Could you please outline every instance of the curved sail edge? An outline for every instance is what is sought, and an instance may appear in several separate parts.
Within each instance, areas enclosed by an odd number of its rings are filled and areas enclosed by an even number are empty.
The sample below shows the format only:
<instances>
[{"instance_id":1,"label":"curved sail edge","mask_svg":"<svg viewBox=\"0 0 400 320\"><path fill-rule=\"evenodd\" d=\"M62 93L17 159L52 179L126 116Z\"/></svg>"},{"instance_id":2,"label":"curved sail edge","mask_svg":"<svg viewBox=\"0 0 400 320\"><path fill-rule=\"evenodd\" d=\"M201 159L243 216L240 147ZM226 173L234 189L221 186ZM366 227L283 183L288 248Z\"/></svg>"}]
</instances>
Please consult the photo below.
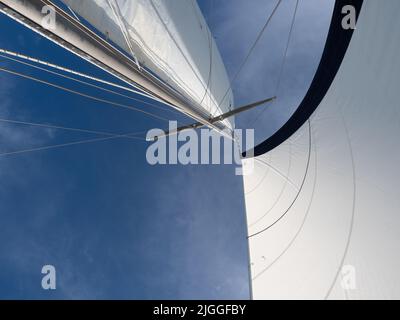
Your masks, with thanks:
<instances>
[{"instance_id":1,"label":"curved sail edge","mask_svg":"<svg viewBox=\"0 0 400 320\"><path fill-rule=\"evenodd\" d=\"M399 245L400 171L397 166L400 162L400 109L398 99L400 76L400 2L395 0L378 1L370 0L359 1L337 0L331 28L321 63L313 83L295 118L257 149L253 174L244 177L244 182L251 266L252 292L254 299L396 299L400 298L400 260ZM348 4L354 5L359 12L356 30L351 34L341 28L343 16L341 9ZM334 34L342 34L341 43L335 40Z\"/></svg>"}]
</instances>

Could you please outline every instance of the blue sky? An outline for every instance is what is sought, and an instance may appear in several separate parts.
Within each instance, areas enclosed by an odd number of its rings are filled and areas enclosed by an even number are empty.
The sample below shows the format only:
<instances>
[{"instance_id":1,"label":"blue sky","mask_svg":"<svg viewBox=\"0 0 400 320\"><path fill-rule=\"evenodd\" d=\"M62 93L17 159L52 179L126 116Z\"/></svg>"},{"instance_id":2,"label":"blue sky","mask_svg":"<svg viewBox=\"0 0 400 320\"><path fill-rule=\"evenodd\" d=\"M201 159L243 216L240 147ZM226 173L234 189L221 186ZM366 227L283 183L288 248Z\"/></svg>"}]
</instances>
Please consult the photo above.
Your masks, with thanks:
<instances>
[{"instance_id":1,"label":"blue sky","mask_svg":"<svg viewBox=\"0 0 400 320\"><path fill-rule=\"evenodd\" d=\"M244 198L241 177L235 175L235 167L227 165L170 166L149 166L145 157L147 142L122 139L105 141L0 157L0 298L67 299L99 298L120 299L245 299L249 298ZM111 107L0 72L0 118L35 122L119 133L140 131L162 126L158 121L132 111ZM259 141L268 136L284 122L305 94L319 61L328 27L333 1L327 1L323 8L318 0L301 1L281 90L276 103L266 110L256 127L256 136ZM215 36L229 74L233 74L276 1L243 0L218 1L206 0L199 3ZM267 97L272 93L288 32L295 1L286 0L250 61L233 87L237 105ZM54 62L113 81L108 75L5 17L0 15L0 47ZM0 153L99 137L91 134L7 124L0 122ZM10 62L0 57L0 65L80 90L80 86ZM41 267L46 264L55 265L57 272L57 291L44 291L41 287ZM131 102L86 87L85 92L123 103ZM238 127L244 127L254 116L254 112L238 117ZM177 119L174 113L158 112L162 116ZM188 121L183 117L177 117L180 122Z\"/></svg>"}]
</instances>

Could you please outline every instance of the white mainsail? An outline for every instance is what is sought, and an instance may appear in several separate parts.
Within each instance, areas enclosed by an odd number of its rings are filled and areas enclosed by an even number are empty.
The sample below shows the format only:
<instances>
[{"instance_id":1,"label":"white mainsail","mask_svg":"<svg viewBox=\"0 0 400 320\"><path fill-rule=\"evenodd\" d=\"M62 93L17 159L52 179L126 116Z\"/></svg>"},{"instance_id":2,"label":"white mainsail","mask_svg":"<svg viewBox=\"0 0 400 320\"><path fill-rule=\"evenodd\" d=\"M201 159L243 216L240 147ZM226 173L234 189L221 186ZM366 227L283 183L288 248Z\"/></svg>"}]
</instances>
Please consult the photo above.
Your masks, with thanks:
<instances>
[{"instance_id":1,"label":"white mainsail","mask_svg":"<svg viewBox=\"0 0 400 320\"><path fill-rule=\"evenodd\" d=\"M193 106L198 106L211 116L219 115L227 112L233 108L233 97L226 71L222 60L213 37L203 16L195 0L171 0L167 1L153 0L63 0L64 3L117 45L135 57L141 66L148 68L166 83L189 100L193 102ZM226 126L233 127L232 119L224 121Z\"/></svg>"},{"instance_id":2,"label":"white mainsail","mask_svg":"<svg viewBox=\"0 0 400 320\"><path fill-rule=\"evenodd\" d=\"M13 19L109 73L143 91L147 94L194 119L198 122L232 138L231 134L222 130L226 128L234 129L234 115L214 123L212 119L233 109L233 95L226 71L217 47L201 11L194 0L183 1L175 0L167 1L145 0L90 0L82 1L64 0L65 10L51 0L0 0L0 11ZM50 8L55 12L54 26L50 28L42 23L46 20L46 11Z\"/></svg>"},{"instance_id":3,"label":"white mainsail","mask_svg":"<svg viewBox=\"0 0 400 320\"><path fill-rule=\"evenodd\" d=\"M400 76L400 1L394 0L377 1L365 0L351 41L338 72L324 98L312 116L298 131L282 144L265 154L256 157L254 172L244 178L250 252L253 299L279 298L344 299L375 299L400 298L400 231L400 187L400 150L399 146L400 128L399 88Z\"/></svg>"}]
</instances>

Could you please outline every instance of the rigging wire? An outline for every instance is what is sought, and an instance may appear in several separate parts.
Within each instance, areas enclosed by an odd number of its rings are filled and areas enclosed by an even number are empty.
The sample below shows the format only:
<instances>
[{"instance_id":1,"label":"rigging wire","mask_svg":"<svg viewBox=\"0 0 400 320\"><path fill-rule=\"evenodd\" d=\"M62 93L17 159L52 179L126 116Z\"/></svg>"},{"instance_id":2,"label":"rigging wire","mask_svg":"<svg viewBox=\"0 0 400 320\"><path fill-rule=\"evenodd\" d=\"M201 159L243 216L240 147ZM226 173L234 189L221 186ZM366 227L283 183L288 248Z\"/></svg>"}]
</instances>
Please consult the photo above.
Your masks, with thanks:
<instances>
[{"instance_id":1,"label":"rigging wire","mask_svg":"<svg viewBox=\"0 0 400 320\"><path fill-rule=\"evenodd\" d=\"M108 4L112 11L114 16L117 20L118 25L130 52L134 59L139 71L143 71L142 74L146 73L147 77L146 78L154 84L161 88L163 87L158 84L158 79L154 77L154 75L145 68L141 68L133 49L132 43L132 39L129 37L129 33L125 22L118 4L115 0L107 0ZM160 16L152 1L151 0L151 4L159 17L165 28L177 46L177 47L181 52L191 68L195 75L204 87L204 85L199 77L195 71L180 47L176 42L175 38L171 35L169 30ZM176 109L176 106L169 104L164 101L160 101L162 102ZM190 117L188 114L179 108L179 111ZM185 100L187 100L182 94L178 92L180 96L184 97ZM172 87L169 87L175 91L177 90ZM154 78L156 82L152 80ZM165 86L165 83L162 84ZM114 7L113 2L115 5Z\"/></svg>"},{"instance_id":2,"label":"rigging wire","mask_svg":"<svg viewBox=\"0 0 400 320\"><path fill-rule=\"evenodd\" d=\"M112 49L116 51L129 61L131 66L135 65L141 71L144 78L162 90L169 89L167 90L173 89L175 93L178 93L180 98L184 98L186 102L187 98L175 89L165 83L160 83L160 79L159 79L151 72L145 68L138 67L137 61L132 61L131 57L123 52L107 41L105 41ZM71 22L79 28L84 30L85 34L100 45L106 49L104 50L111 50L99 40L98 35L94 34L90 29L81 22L74 19L67 13L63 10L57 7L52 1L48 0L54 6L58 8L65 16L62 16L67 20L71 19L70 23ZM180 107L177 106L157 97L152 98L179 111L188 117L193 118L193 115L184 110ZM197 78L199 76L194 72L193 67L189 62L189 64ZM82 56L82 58L91 63L94 62ZM54 39L45 36L45 37L54 42ZM67 50L71 51L68 47L62 46ZM143 90L143 87L138 89L148 92L148 90ZM152 6L154 7L152 0L151 2ZM170 29L166 28L168 33ZM31 28L32 30L36 32L36 30ZM153 95L150 91L150 95L154 96ZM39 0L43 3L45 1ZM133 85L130 81L129 84ZM176 41L173 37L171 38ZM182 50L179 46L177 47ZM100 39L104 41L101 37ZM186 59L188 57L184 56ZM105 70L109 72L106 68ZM122 80L126 82L123 78ZM201 82L203 86L205 85ZM105 69L101 67L101 65L100 68ZM116 75L112 73L114 76Z\"/></svg>"},{"instance_id":3,"label":"rigging wire","mask_svg":"<svg viewBox=\"0 0 400 320\"><path fill-rule=\"evenodd\" d=\"M101 83L114 87L128 91L160 102L165 103L164 101L141 91L135 90L128 87L124 86L111 82L92 76L64 67L45 61L25 55L4 49L0 49L0 53L12 56L25 60L29 61L59 70L64 72L69 73L88 79Z\"/></svg>"},{"instance_id":4,"label":"rigging wire","mask_svg":"<svg viewBox=\"0 0 400 320\"><path fill-rule=\"evenodd\" d=\"M44 6L49 2L52 6L57 7L58 11L62 17L70 22L85 33L88 37L98 44L103 47L105 51L110 51L110 46L114 50L120 54L129 61L129 65L131 66L135 63L125 54L113 45L106 41L107 46L102 42L103 40L91 30L87 27L81 22L76 20L70 15L63 10L58 7L53 1L47 0L47 2L40 0ZM167 102L162 99L155 97L153 93L147 90L137 86L137 84L122 77L112 72L100 64L92 62L93 60L77 52L57 41L51 37L37 30L36 28L32 27L28 24L22 22L26 27L37 33L60 46L66 50L78 56L84 60L115 76L119 79L138 89L148 93L150 97L156 100L172 107L181 111L179 108ZM147 76L145 78L159 88L163 88L159 83L157 79L149 72L145 69L143 69ZM12 15L6 13L10 18L21 22Z\"/></svg>"},{"instance_id":5,"label":"rigging wire","mask_svg":"<svg viewBox=\"0 0 400 320\"><path fill-rule=\"evenodd\" d=\"M290 28L286 45L285 49L282 63L280 69L277 85L275 92L278 93L278 91L280 87L283 73L286 62L288 50L290 45L290 40L291 42L292 35L294 28L295 23L298 10L299 2L299 0L296 0L295 10L294 11Z\"/></svg>"},{"instance_id":6,"label":"rigging wire","mask_svg":"<svg viewBox=\"0 0 400 320\"><path fill-rule=\"evenodd\" d=\"M175 113L179 113L176 110L155 105L151 103L132 97L100 86L81 80L72 77L53 71L40 67L30 63L25 62L0 54L0 57L16 62L20 64L28 66L48 73L80 83L101 90L105 92L111 93L128 99L145 104L158 109Z\"/></svg>"},{"instance_id":7,"label":"rigging wire","mask_svg":"<svg viewBox=\"0 0 400 320\"><path fill-rule=\"evenodd\" d=\"M269 16L264 25L258 34L254 42L250 48L245 58L234 75L230 82L230 84L223 97L219 104L220 105L222 104L230 90L232 89L233 84L236 80L245 65L250 57L265 31L276 12L282 1L283 0L278 0L278 1L274 8L272 12Z\"/></svg>"},{"instance_id":8,"label":"rigging wire","mask_svg":"<svg viewBox=\"0 0 400 320\"><path fill-rule=\"evenodd\" d=\"M134 111L145 114L158 120L169 122L169 119L151 113L126 104L122 104L108 100L103 99L90 95L86 94L82 92L70 89L50 82L33 77L19 72L15 71L2 67L0 67L0 71L1 71L17 76L37 82L43 84L59 89L63 91L67 92L90 99L96 101L114 106L114 107L118 107Z\"/></svg>"},{"instance_id":9,"label":"rigging wire","mask_svg":"<svg viewBox=\"0 0 400 320\"><path fill-rule=\"evenodd\" d=\"M137 136L141 134L148 132L147 131L143 131L126 135L127 134L122 135L104 131L92 130L78 128L72 127L68 127L57 125L45 123L28 122L26 121L8 119L0 118L0 122L13 124L30 126L37 127L52 129L56 129L70 131L100 135L116 137L123 137L135 139L139 138L141 138ZM144 137L143 140L147 140Z\"/></svg>"},{"instance_id":10,"label":"rigging wire","mask_svg":"<svg viewBox=\"0 0 400 320\"><path fill-rule=\"evenodd\" d=\"M129 134L125 134L127 135L119 135L106 137L90 139L81 140L73 142L45 146L33 148L19 150L8 152L6 152L0 153L0 157L8 156L13 155L20 154L29 153L37 151L42 151L54 149L64 147L76 145L85 144L96 142L105 141L119 138L123 138L127 136L129 136Z\"/></svg>"},{"instance_id":11,"label":"rigging wire","mask_svg":"<svg viewBox=\"0 0 400 320\"><path fill-rule=\"evenodd\" d=\"M110 51L110 47L116 51L129 61L131 66L135 68L137 67L136 63L127 55L106 40L107 46L103 43L104 39L101 38L81 22L76 20L72 16L61 9L52 1L48 0L45 2L44 0L40 0L44 5L47 1L55 7L57 7L57 12L59 12L62 17L70 22L85 33L86 35L105 49L105 50ZM146 80L154 84L154 85L164 91L166 87L170 90L171 88L176 93L174 88L168 86L164 83L160 83L160 80L157 78L149 71L145 68L142 68L142 73ZM100 65L95 63L90 59L82 55L59 43L50 37L43 34L39 32L43 36L52 41L61 46L65 49L79 56L85 60L95 65L108 72L109 72L115 76L115 74L111 72L107 69ZM193 115L182 109L181 108L169 103L163 99L160 99L160 102L162 102L181 112L187 116L193 118ZM186 101L188 99L180 93L178 92L180 98L182 98ZM126 79L120 78L117 74L117 77L126 82L127 82L135 87L129 80L129 83ZM38 32L36 29L26 25L29 28L35 32ZM138 89L148 92L149 91L142 88ZM197 73L193 73L197 76L198 77ZM153 2L150 3L154 6ZM194 67L190 65L192 69ZM10 15L12 19L13 17ZM169 32L168 27L167 30ZM182 49L179 47L181 51ZM176 41L175 39L172 40Z\"/></svg>"},{"instance_id":12,"label":"rigging wire","mask_svg":"<svg viewBox=\"0 0 400 320\"><path fill-rule=\"evenodd\" d=\"M297 13L298 10L299 0L296 0L296 4L290 28L286 45L282 62L280 68L277 84L276 88L275 89L275 96L277 95L280 88L282 78L285 64L286 64L287 55L289 46L293 31ZM268 107L263 107L255 118L250 126L252 127L255 125L267 108Z\"/></svg>"}]
</instances>

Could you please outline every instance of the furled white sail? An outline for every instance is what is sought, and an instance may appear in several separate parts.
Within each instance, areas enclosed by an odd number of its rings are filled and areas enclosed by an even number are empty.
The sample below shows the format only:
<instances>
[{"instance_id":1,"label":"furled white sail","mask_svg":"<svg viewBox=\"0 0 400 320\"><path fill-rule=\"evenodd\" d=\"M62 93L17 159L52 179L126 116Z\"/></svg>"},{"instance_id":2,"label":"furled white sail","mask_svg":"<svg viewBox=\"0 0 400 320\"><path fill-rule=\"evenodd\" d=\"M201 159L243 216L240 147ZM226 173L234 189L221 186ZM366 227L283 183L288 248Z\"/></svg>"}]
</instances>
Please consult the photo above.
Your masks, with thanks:
<instances>
[{"instance_id":1,"label":"furled white sail","mask_svg":"<svg viewBox=\"0 0 400 320\"><path fill-rule=\"evenodd\" d=\"M400 298L400 189L399 185L400 177L400 117L399 94L400 72L400 1L394 0L377 1L365 0L362 6L356 29L339 70L324 98L309 120L298 131L282 144L263 155L256 157L254 173L244 177L251 264L252 290L254 299L281 298L337 298L341 299Z\"/></svg>"},{"instance_id":2,"label":"furled white sail","mask_svg":"<svg viewBox=\"0 0 400 320\"><path fill-rule=\"evenodd\" d=\"M141 66L149 69L159 78L174 89L188 100L191 107L199 109L209 116L213 116L225 113L233 107L233 97L226 71L215 42L204 18L195 0L171 0L167 1L155 0L63 0L64 3L117 45L136 58ZM224 124L233 128L233 119L225 120Z\"/></svg>"}]
</instances>

